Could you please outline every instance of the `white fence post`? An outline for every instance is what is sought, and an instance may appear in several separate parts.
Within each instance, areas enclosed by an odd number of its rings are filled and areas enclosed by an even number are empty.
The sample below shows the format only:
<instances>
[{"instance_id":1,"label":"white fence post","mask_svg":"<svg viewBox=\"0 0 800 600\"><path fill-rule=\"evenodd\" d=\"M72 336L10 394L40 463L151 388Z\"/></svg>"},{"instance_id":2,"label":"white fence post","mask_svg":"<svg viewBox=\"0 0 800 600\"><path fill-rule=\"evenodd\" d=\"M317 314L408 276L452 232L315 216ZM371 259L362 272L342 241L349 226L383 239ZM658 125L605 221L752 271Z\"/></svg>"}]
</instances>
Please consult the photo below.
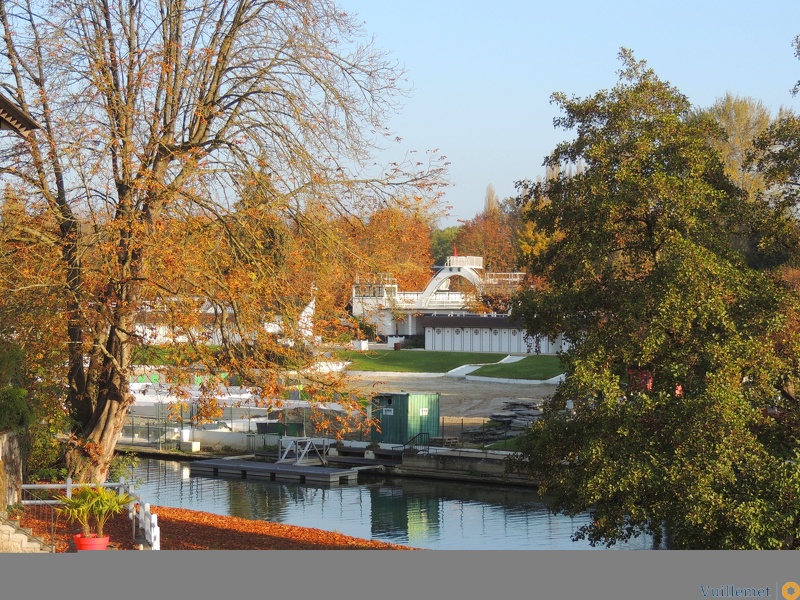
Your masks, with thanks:
<instances>
[{"instance_id":1,"label":"white fence post","mask_svg":"<svg viewBox=\"0 0 800 600\"><path fill-rule=\"evenodd\" d=\"M151 515L150 536L150 542L152 550L160 550L160 526L159 528L156 514Z\"/></svg>"},{"instance_id":2,"label":"white fence post","mask_svg":"<svg viewBox=\"0 0 800 600\"><path fill-rule=\"evenodd\" d=\"M139 508L139 525L140 529L145 530L146 528L146 512L150 506L140 501Z\"/></svg>"}]
</instances>

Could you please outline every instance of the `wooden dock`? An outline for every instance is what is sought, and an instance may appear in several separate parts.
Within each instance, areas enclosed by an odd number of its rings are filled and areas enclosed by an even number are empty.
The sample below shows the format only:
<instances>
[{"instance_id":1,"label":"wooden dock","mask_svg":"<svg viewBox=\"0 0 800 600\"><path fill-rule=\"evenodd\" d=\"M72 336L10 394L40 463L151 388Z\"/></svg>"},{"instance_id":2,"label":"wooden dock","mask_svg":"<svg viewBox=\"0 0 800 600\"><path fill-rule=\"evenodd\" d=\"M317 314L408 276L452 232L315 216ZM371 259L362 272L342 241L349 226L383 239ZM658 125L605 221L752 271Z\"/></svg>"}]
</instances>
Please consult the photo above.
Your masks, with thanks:
<instances>
[{"instance_id":1,"label":"wooden dock","mask_svg":"<svg viewBox=\"0 0 800 600\"><path fill-rule=\"evenodd\" d=\"M252 460L234 459L210 459L190 462L190 474L220 477L234 477L240 479L246 479L276 481L292 481L302 483L311 483L335 485L356 483L359 469L351 468L342 468L286 463L272 463Z\"/></svg>"}]
</instances>

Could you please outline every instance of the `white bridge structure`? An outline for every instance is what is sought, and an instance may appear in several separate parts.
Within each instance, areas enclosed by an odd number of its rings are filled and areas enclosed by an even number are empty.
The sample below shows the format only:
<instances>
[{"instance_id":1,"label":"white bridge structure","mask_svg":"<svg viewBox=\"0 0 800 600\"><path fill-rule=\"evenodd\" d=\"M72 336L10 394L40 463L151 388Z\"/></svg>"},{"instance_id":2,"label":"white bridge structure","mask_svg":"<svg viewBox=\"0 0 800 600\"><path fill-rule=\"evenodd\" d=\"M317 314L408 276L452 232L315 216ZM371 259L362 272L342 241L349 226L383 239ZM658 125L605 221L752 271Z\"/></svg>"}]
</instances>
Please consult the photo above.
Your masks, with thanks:
<instances>
[{"instance_id":1,"label":"white bridge structure","mask_svg":"<svg viewBox=\"0 0 800 600\"><path fill-rule=\"evenodd\" d=\"M524 273L484 273L482 256L449 256L444 266L438 267L424 290L420 292L399 291L396 279L386 274L357 278L352 288L351 306L353 316L373 324L378 335L386 337L390 341L424 333L426 350L523 353L533 352L549 354L565 349L560 339L554 340L530 338L519 324L510 322L507 314L487 314L480 310L482 296L492 291L514 292L524 281ZM451 281L456 278L462 278L471 284L469 291L450 291Z\"/></svg>"}]
</instances>

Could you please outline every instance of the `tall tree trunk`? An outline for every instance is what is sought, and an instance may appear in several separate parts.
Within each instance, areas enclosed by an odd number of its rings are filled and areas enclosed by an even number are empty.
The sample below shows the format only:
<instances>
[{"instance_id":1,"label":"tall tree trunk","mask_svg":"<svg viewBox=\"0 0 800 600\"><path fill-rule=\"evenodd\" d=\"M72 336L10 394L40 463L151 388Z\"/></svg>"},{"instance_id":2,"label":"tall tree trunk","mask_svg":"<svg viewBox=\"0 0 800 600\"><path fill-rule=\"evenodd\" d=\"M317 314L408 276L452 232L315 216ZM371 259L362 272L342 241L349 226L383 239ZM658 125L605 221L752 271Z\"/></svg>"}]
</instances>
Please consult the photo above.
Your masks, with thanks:
<instances>
[{"instance_id":1,"label":"tall tree trunk","mask_svg":"<svg viewBox=\"0 0 800 600\"><path fill-rule=\"evenodd\" d=\"M130 364L131 348L126 331L131 331L134 325L133 315L127 315L120 320L123 324L112 327L106 345L98 384L91 396L87 395L86 401L91 403L91 415L87 422L78 424L83 428L74 439L66 452L66 463L68 472L74 481L87 483L106 480L108 470L130 405L133 399L129 389L128 373Z\"/></svg>"}]
</instances>

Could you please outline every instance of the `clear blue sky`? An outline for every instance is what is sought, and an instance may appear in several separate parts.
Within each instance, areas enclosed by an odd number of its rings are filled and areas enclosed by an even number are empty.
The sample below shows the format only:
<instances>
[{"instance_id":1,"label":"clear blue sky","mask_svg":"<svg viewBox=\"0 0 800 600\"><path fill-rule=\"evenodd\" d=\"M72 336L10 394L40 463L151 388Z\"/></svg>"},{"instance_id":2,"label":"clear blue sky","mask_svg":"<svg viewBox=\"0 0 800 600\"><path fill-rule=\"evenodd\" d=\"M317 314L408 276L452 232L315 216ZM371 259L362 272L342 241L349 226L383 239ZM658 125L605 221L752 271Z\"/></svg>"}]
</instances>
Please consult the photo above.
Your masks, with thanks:
<instances>
[{"instance_id":1,"label":"clear blue sky","mask_svg":"<svg viewBox=\"0 0 800 600\"><path fill-rule=\"evenodd\" d=\"M358 15L379 46L405 67L413 91L400 114L388 124L403 140L398 159L405 150L423 151L438 148L451 162L446 202L452 206L451 215L439 225L453 225L482 211L487 184L492 184L501 198L516 195L514 181L544 176L543 159L559 141L570 138L572 133L554 129L553 120L559 113L549 100L554 91L583 97L615 85L620 64L617 57L620 47L630 48L638 60L645 60L659 77L672 83L698 107L707 107L727 92L760 100L775 113L781 105L800 112L800 97L791 97L790 90L800 78L800 60L793 55L792 39L800 33L800 0L708 0L628 1L568 0L564 1L506 0L483 1L469 0L338 0L340 8Z\"/></svg>"}]
</instances>

